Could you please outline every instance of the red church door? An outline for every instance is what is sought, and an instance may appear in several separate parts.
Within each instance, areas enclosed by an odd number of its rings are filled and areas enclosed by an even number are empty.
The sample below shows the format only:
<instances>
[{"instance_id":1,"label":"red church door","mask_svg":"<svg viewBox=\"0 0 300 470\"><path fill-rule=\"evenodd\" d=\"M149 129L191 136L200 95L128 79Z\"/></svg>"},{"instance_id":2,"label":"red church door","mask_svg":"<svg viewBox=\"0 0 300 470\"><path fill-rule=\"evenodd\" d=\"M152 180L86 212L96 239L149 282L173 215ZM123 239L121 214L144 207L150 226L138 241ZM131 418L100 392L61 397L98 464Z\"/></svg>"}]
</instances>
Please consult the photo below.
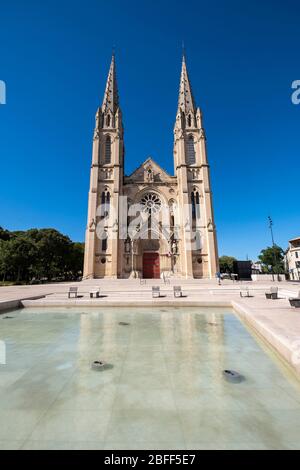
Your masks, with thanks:
<instances>
[{"instance_id":1,"label":"red church door","mask_svg":"<svg viewBox=\"0 0 300 470\"><path fill-rule=\"evenodd\" d=\"M145 252L147 253L143 253L143 278L145 278L152 279L150 278L159 279L160 277L160 266L159 253L151 252Z\"/></svg>"}]
</instances>

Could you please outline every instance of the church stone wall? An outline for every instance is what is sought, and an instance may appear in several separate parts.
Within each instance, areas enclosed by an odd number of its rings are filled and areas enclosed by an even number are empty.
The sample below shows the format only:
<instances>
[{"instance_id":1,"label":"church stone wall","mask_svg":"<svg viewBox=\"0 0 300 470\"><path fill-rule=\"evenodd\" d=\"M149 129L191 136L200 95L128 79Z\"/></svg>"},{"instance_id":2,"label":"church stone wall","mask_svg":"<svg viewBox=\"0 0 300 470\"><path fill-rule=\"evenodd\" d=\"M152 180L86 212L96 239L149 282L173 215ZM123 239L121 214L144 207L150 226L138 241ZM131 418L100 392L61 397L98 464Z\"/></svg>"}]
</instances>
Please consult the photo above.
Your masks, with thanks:
<instances>
[{"instance_id":1,"label":"church stone wall","mask_svg":"<svg viewBox=\"0 0 300 470\"><path fill-rule=\"evenodd\" d=\"M129 176L124 176L124 142L123 129L116 77L115 60L113 56L110 68L102 106L97 110L93 147L85 253L84 278L127 278L149 276L170 276L188 278L213 278L218 270L218 254L211 193L209 170L206 151L206 140L201 111L195 105L184 57L181 71L178 107L174 129L174 157L175 177L163 170L150 156ZM124 207L136 208L136 204L140 204L140 211L136 214L124 214ZM107 240L105 244L99 236L99 232ZM99 207L105 211L99 212Z\"/></svg>"}]
</instances>

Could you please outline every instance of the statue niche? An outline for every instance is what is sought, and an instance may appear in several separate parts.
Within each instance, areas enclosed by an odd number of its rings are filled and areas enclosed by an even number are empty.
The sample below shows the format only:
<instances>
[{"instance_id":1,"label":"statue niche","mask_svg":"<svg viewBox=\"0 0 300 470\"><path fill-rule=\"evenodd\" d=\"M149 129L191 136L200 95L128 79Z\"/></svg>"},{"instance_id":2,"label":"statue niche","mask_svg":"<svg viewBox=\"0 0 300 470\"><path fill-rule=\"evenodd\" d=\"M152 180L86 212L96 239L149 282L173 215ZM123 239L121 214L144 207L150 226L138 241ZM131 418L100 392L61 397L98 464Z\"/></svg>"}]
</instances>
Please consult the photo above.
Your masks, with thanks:
<instances>
[{"instance_id":1,"label":"statue niche","mask_svg":"<svg viewBox=\"0 0 300 470\"><path fill-rule=\"evenodd\" d=\"M144 169L144 181L148 183L150 183L154 182L154 174L151 166L149 166Z\"/></svg>"}]
</instances>

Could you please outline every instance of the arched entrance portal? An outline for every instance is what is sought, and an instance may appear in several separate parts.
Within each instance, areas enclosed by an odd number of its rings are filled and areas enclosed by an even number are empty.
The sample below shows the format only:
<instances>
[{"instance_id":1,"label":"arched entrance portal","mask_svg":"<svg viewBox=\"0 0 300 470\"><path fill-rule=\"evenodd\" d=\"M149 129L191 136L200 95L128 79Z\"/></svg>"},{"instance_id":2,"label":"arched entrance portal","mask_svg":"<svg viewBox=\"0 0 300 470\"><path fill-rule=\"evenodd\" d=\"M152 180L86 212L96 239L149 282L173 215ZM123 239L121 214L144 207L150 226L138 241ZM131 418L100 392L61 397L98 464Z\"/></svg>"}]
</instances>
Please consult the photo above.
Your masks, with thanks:
<instances>
[{"instance_id":1,"label":"arched entrance portal","mask_svg":"<svg viewBox=\"0 0 300 470\"><path fill-rule=\"evenodd\" d=\"M160 277L160 260L159 253L155 252L144 252L143 255L143 278L148 279L159 279Z\"/></svg>"},{"instance_id":2,"label":"arched entrance portal","mask_svg":"<svg viewBox=\"0 0 300 470\"><path fill-rule=\"evenodd\" d=\"M153 239L147 238L149 239L144 239L140 240L140 247L142 258L142 277L148 279L153 278L155 279L160 278L160 241L157 239ZM148 237L150 234L148 232Z\"/></svg>"}]
</instances>

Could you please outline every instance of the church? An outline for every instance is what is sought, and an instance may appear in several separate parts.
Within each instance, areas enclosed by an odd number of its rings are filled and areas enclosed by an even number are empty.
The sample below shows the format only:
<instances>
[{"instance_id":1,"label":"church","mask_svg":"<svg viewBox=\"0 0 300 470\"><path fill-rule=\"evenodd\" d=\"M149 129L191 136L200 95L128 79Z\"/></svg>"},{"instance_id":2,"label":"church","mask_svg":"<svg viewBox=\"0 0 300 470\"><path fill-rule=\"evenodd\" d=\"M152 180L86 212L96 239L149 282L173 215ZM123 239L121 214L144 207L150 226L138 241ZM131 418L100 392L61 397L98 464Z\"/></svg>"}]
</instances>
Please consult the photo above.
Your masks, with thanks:
<instances>
[{"instance_id":1,"label":"church","mask_svg":"<svg viewBox=\"0 0 300 470\"><path fill-rule=\"evenodd\" d=\"M117 83L115 59L113 54L108 76L102 106L97 110L93 144L86 236L85 240L84 279L119 278L214 278L218 269L218 255L216 231L214 220L209 164L207 159L206 140L200 108L196 106L187 70L185 57L183 54L179 91L178 105L174 128L174 175L170 175L152 158L148 158L130 175L124 174L124 135Z\"/></svg>"}]
</instances>

